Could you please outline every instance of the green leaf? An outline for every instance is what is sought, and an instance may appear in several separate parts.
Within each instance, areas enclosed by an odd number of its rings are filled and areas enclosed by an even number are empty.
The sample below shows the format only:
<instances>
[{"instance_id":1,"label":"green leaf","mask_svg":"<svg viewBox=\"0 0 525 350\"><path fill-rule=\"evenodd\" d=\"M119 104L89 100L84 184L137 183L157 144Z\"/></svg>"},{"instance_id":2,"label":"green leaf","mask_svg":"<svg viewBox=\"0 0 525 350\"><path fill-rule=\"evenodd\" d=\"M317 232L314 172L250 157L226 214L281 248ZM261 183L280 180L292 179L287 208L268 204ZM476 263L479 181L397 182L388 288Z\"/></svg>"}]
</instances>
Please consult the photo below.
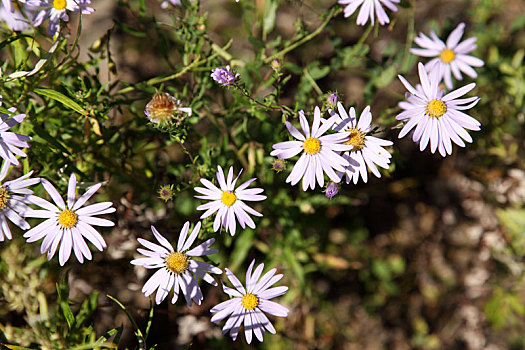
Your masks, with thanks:
<instances>
[{"instance_id":1,"label":"green leaf","mask_svg":"<svg viewBox=\"0 0 525 350\"><path fill-rule=\"evenodd\" d=\"M298 262L297 257L297 256L292 250L290 246L286 246L283 250L283 254L290 267L291 268L294 275L300 283L300 287L304 286L305 281L304 279L305 273L302 265Z\"/></svg>"},{"instance_id":2,"label":"green leaf","mask_svg":"<svg viewBox=\"0 0 525 350\"><path fill-rule=\"evenodd\" d=\"M238 237L236 236L234 249L232 253L231 258L232 263L231 266L231 270L236 270L243 262L249 250L253 245L253 238L255 234L255 231L250 229L251 230L244 230Z\"/></svg>"},{"instance_id":3,"label":"green leaf","mask_svg":"<svg viewBox=\"0 0 525 350\"><path fill-rule=\"evenodd\" d=\"M116 25L125 32L133 36L140 37L146 37L146 33L143 32L135 29L129 26L124 23L114 20L115 25Z\"/></svg>"},{"instance_id":4,"label":"green leaf","mask_svg":"<svg viewBox=\"0 0 525 350\"><path fill-rule=\"evenodd\" d=\"M275 25L276 13L278 6L278 1L274 0L269 1L271 2L266 2L267 5L263 22L263 36L265 36L272 31Z\"/></svg>"},{"instance_id":5,"label":"green leaf","mask_svg":"<svg viewBox=\"0 0 525 350\"><path fill-rule=\"evenodd\" d=\"M70 98L59 92L51 89L38 88L33 91L40 95L46 96L61 103L65 106L73 110L82 115L87 115L88 113L77 103Z\"/></svg>"},{"instance_id":6,"label":"green leaf","mask_svg":"<svg viewBox=\"0 0 525 350\"><path fill-rule=\"evenodd\" d=\"M75 318L71 309L67 301L61 301L59 304L60 309L68 324L68 328L71 329L75 321Z\"/></svg>"}]
</instances>

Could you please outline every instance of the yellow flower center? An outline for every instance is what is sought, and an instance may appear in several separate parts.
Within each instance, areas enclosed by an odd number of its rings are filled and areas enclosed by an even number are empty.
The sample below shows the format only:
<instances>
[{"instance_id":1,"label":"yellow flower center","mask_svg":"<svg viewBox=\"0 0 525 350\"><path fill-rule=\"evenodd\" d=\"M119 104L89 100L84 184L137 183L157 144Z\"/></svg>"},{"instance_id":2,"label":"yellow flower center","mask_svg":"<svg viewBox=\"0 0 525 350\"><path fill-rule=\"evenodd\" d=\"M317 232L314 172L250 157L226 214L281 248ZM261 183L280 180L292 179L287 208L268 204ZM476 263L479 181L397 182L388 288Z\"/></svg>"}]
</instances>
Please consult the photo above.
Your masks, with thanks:
<instances>
[{"instance_id":1,"label":"yellow flower center","mask_svg":"<svg viewBox=\"0 0 525 350\"><path fill-rule=\"evenodd\" d=\"M64 10L62 9L66 8L67 2L66 0L53 0L53 7L58 10Z\"/></svg>"},{"instance_id":2,"label":"yellow flower center","mask_svg":"<svg viewBox=\"0 0 525 350\"><path fill-rule=\"evenodd\" d=\"M441 51L440 55L440 59L445 63L449 63L454 60L455 56L455 53L450 49L445 49Z\"/></svg>"},{"instance_id":3,"label":"yellow flower center","mask_svg":"<svg viewBox=\"0 0 525 350\"><path fill-rule=\"evenodd\" d=\"M313 155L317 154L320 151L321 147L320 141L316 138L307 138L303 144L303 147L306 153Z\"/></svg>"},{"instance_id":4,"label":"yellow flower center","mask_svg":"<svg viewBox=\"0 0 525 350\"><path fill-rule=\"evenodd\" d=\"M356 128L350 128L346 131L351 133L350 134L348 140L342 143L344 144L353 146L353 149L350 151L357 151L362 149L365 145L365 133L364 133L360 131Z\"/></svg>"},{"instance_id":5,"label":"yellow flower center","mask_svg":"<svg viewBox=\"0 0 525 350\"><path fill-rule=\"evenodd\" d=\"M176 274L180 274L184 272L188 267L189 263L188 257L183 253L179 252L171 252L166 259L166 265L167 269Z\"/></svg>"},{"instance_id":6,"label":"yellow flower center","mask_svg":"<svg viewBox=\"0 0 525 350\"><path fill-rule=\"evenodd\" d=\"M434 99L434 100L429 101L426 108L426 114L427 114L431 117L440 118L447 111L447 107L443 101Z\"/></svg>"},{"instance_id":7,"label":"yellow flower center","mask_svg":"<svg viewBox=\"0 0 525 350\"><path fill-rule=\"evenodd\" d=\"M9 192L6 186L2 186L1 188L0 186L0 210L2 210L6 208L7 207L7 203L10 196L9 197Z\"/></svg>"},{"instance_id":8,"label":"yellow flower center","mask_svg":"<svg viewBox=\"0 0 525 350\"><path fill-rule=\"evenodd\" d=\"M254 309L258 305L259 301L257 297L253 294L249 293L242 297L242 305L245 309L250 310Z\"/></svg>"},{"instance_id":9,"label":"yellow flower center","mask_svg":"<svg viewBox=\"0 0 525 350\"><path fill-rule=\"evenodd\" d=\"M234 193L230 192L223 191L223 193L221 197L221 201L228 207L234 204L237 199L236 195Z\"/></svg>"},{"instance_id":10,"label":"yellow flower center","mask_svg":"<svg viewBox=\"0 0 525 350\"><path fill-rule=\"evenodd\" d=\"M76 225L78 221L78 215L76 214L72 211L68 209L61 211L58 217L58 221L61 226L65 228L70 228Z\"/></svg>"}]
</instances>

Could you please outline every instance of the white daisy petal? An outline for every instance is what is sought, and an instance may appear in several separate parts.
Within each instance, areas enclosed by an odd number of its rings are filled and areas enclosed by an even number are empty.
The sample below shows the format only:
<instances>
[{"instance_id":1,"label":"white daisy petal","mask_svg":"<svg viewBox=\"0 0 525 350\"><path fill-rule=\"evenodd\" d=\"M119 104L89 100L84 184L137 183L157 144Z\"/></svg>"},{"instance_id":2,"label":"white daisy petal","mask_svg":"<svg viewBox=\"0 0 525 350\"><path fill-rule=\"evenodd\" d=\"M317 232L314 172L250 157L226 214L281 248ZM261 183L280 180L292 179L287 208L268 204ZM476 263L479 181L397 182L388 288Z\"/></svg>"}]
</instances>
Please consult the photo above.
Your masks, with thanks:
<instances>
[{"instance_id":1,"label":"white daisy petal","mask_svg":"<svg viewBox=\"0 0 525 350\"><path fill-rule=\"evenodd\" d=\"M226 268L226 273L230 282L234 285L235 289L223 286L224 291L231 296L230 300L221 303L212 308L210 312L214 314L211 319L212 322L216 323L228 317L221 333L225 334L229 332L233 340L235 340L240 330L242 323L244 323L244 332L247 342L251 343L254 333L256 339L262 342L264 333L266 328L270 333L275 334L275 329L264 313L265 312L278 316L286 317L290 311L287 308L269 300L286 293L289 287L278 287L267 289L267 287L278 281L283 275L275 275L275 269L270 270L260 279L264 265L260 263L252 274L252 272L255 262L253 259L246 273L246 290L233 273Z\"/></svg>"},{"instance_id":2,"label":"white daisy petal","mask_svg":"<svg viewBox=\"0 0 525 350\"><path fill-rule=\"evenodd\" d=\"M139 248L136 250L146 258L133 259L130 264L144 267L148 269L158 269L151 278L147 281L142 290L147 298L154 290L157 285L159 289L156 296L156 304L162 302L172 289L174 294L171 303L175 303L178 299L179 287L182 292L189 307L194 303L200 305L203 298L202 293L198 284L198 276L213 285L218 284L208 273L221 274L223 270L204 262L191 259L196 256L204 256L217 253L217 249L210 249L209 246L214 242L213 238L186 252L194 242L201 228L201 221L196 224L189 237L188 234L190 223L186 222L180 232L176 252L166 238L164 237L152 226L151 227L155 237L162 245L162 247L138 237L138 242L150 249L151 252ZM161 280L154 280L159 276L164 276Z\"/></svg>"},{"instance_id":3,"label":"white daisy petal","mask_svg":"<svg viewBox=\"0 0 525 350\"><path fill-rule=\"evenodd\" d=\"M230 167L227 181L222 174L222 169L219 165L219 172L217 172L217 179L222 189L214 188L205 193L215 196L213 201L199 206L198 205L197 210L207 210L201 215L201 219L208 217L217 212L214 220L213 227L215 233L222 227L233 236L236 232L237 221L243 229L247 224L254 229L255 225L252 219L248 217L245 211L253 215L262 216L261 214L255 211L242 202L243 200L248 201L261 201L267 198L261 194L264 190L261 188L252 188L248 189L249 185L257 179L253 178L243 183L236 190L235 186L239 177L242 172L242 169L233 181L234 174L233 167ZM213 199L203 196L194 196L197 198L207 200ZM206 185L211 183L207 180L202 179L201 182ZM289 149L287 144L284 144L285 150ZM201 188L196 192L204 193ZM249 208L243 211L239 210ZM279 152L279 149L274 150Z\"/></svg>"},{"instance_id":4,"label":"white daisy petal","mask_svg":"<svg viewBox=\"0 0 525 350\"><path fill-rule=\"evenodd\" d=\"M426 73L420 70L421 88L418 84L418 94L426 86L431 85L431 95L426 94L425 108L420 108L414 104L413 95L409 95L406 102L401 107L406 110L395 118L399 120L408 121L399 134L399 138L404 137L411 129L415 128L412 138L414 142L419 143L421 152L430 144L431 153L438 151L443 157L452 154L452 141L461 147L465 145L461 139L472 143L472 138L465 129L472 130L480 130L480 122L461 111L474 107L479 101L478 97L459 98L472 90L476 84L472 83L446 94L436 86L439 75L433 75L429 78ZM450 66L454 70L454 62Z\"/></svg>"},{"instance_id":5,"label":"white daisy petal","mask_svg":"<svg viewBox=\"0 0 525 350\"><path fill-rule=\"evenodd\" d=\"M476 38L469 38L460 43L465 27L465 23L460 23L450 34L446 40L446 44L438 38L434 31L431 31L431 39L421 32L413 41L423 49L416 48L409 50L414 54L423 57L435 57L425 65L427 71L436 75L436 84L443 80L448 89L453 89L452 74L458 80L462 80L461 71L474 78L478 75L472 67L480 67L484 65L483 61L475 57L467 55L477 47L475 44ZM432 99L431 95L426 97Z\"/></svg>"}]
</instances>

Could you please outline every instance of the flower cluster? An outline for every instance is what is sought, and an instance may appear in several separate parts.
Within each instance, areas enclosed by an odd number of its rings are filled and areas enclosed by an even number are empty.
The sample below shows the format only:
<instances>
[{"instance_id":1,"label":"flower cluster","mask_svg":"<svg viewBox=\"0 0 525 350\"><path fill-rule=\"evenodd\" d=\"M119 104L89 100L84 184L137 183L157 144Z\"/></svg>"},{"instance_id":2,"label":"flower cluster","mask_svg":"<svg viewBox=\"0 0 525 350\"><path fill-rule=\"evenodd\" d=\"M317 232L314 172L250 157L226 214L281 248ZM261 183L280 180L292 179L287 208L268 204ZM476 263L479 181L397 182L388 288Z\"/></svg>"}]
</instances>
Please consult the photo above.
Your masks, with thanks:
<instances>
[{"instance_id":1,"label":"flower cluster","mask_svg":"<svg viewBox=\"0 0 525 350\"><path fill-rule=\"evenodd\" d=\"M272 145L273 169L278 173L286 170L286 160L297 159L285 181L293 187L300 182L303 191L325 186L324 194L329 200L340 193L343 179L348 184L368 183L369 173L380 179L391 166L393 142L382 137L389 132L372 126L372 105L367 105L359 114L355 107L345 108L340 95L334 92L327 94L322 109L316 106L311 113L300 109L297 120L290 120L289 107L261 103L238 85L239 75L226 66L211 70L211 78L223 87L236 87L258 107L286 112L282 119L289 136ZM0 241L14 237L9 226L13 224L26 232L22 235L29 243L41 240L40 250L50 261L57 253L59 266L64 266L73 253L80 264L93 258L88 242L101 252L108 246L96 227L113 227L115 222L99 216L113 213L117 210L110 201L86 204L103 185L98 183L86 188L84 193L77 198L77 177L72 173L67 182L67 193L63 196L49 180L41 178L31 178L33 171L4 182L13 168L20 165L19 157L27 157L23 149L30 146L31 137L10 130L23 122L27 114L18 114L13 106L0 115L0 157L4 160L0 172ZM172 293L171 303L176 303L181 293L187 305L202 304L205 296L199 284L201 279L212 286L219 287L218 278L223 272L211 258L219 250L211 247L216 240L205 236L222 230L234 237L240 229L254 229L263 212L262 202L268 198L261 187L250 187L258 178L251 178L237 186L243 170L236 174L232 165L226 174L218 164L214 180L201 177L201 168L195 167L202 187L194 186L195 198L207 202L197 206L201 220L192 227L190 221L184 222L175 247L151 224L151 230L156 242L138 238L140 257L131 260L130 264L154 271L141 288L146 298L154 294L155 304L160 304ZM417 63L420 84L412 85L404 76L398 76L407 91L406 100L399 102L400 113L395 116L402 124L398 139L409 135L422 152L428 147L432 153L438 152L444 157L452 154L452 142L461 147L473 140L467 130L479 131L482 123L465 113L481 100L477 97L462 97L474 89L476 84L470 83L453 91L453 78L461 82L464 74L472 78L478 77L473 67L483 67L484 61L469 54L476 49L476 38L462 39L466 24L460 23L443 42L433 30L429 36L421 33L414 40L419 47L410 49L411 53L432 59L425 64ZM274 268L263 274L264 264L255 265L255 259L249 264L244 285L229 268L223 268L232 288L222 283L222 290L231 298L211 308L211 322L217 323L226 320L221 331L236 340L242 326L247 343L251 343L254 337L261 342L266 331L277 332L266 315L288 317L289 309L271 300L289 291L285 286L272 287L284 277ZM40 26L47 22L47 33L53 37L59 34L61 21L69 21L69 12L94 13L90 0L21 0L22 9L15 8L10 0L1 0L0 17L12 30L18 31ZM145 107L144 114L155 126L177 127L194 112L191 107L181 107L181 101L167 93L157 92ZM385 25L391 22L384 7L395 13L400 0L338 0L344 7L344 18L357 13L356 25L376 24ZM268 58L277 77L284 75L283 57L276 55ZM164 185L159 190L159 197L167 202L176 196L173 185ZM35 195L29 187L41 184L51 201ZM180 0L162 0L161 8L181 5ZM28 222L29 218L44 219L33 228Z\"/></svg>"},{"instance_id":2,"label":"flower cluster","mask_svg":"<svg viewBox=\"0 0 525 350\"><path fill-rule=\"evenodd\" d=\"M211 77L218 83L224 86L228 86L234 84L240 75L239 73L235 73L230 70L230 66L228 64L226 67L216 68L212 69Z\"/></svg>"}]
</instances>

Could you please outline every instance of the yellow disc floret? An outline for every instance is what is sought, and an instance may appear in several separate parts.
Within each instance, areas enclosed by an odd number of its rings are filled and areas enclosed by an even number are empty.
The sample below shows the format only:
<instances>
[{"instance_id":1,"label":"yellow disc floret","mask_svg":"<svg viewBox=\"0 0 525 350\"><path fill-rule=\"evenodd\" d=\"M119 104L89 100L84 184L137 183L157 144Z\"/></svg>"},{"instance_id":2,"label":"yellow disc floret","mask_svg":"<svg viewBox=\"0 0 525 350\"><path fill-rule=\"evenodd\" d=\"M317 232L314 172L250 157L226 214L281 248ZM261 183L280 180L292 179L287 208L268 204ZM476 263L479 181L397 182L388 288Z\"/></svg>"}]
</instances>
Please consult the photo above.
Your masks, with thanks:
<instances>
[{"instance_id":1,"label":"yellow disc floret","mask_svg":"<svg viewBox=\"0 0 525 350\"><path fill-rule=\"evenodd\" d=\"M351 133L350 134L348 140L342 143L344 144L353 146L353 149L350 151L357 151L362 149L365 145L365 133L364 133L360 131L356 128L350 128L346 131Z\"/></svg>"},{"instance_id":2,"label":"yellow disc floret","mask_svg":"<svg viewBox=\"0 0 525 350\"><path fill-rule=\"evenodd\" d=\"M9 197L9 192L6 186L2 186L1 188L0 186L0 210L2 210L6 208L7 206L8 200L10 196Z\"/></svg>"},{"instance_id":3,"label":"yellow disc floret","mask_svg":"<svg viewBox=\"0 0 525 350\"><path fill-rule=\"evenodd\" d=\"M67 209L66 209L59 213L58 217L58 221L61 226L65 228L70 228L76 225L78 221L78 215L71 210Z\"/></svg>"},{"instance_id":4,"label":"yellow disc floret","mask_svg":"<svg viewBox=\"0 0 525 350\"><path fill-rule=\"evenodd\" d=\"M53 0L53 7L58 10L61 10L65 9L67 5L67 1L65 0Z\"/></svg>"},{"instance_id":5,"label":"yellow disc floret","mask_svg":"<svg viewBox=\"0 0 525 350\"><path fill-rule=\"evenodd\" d=\"M455 52L449 49L445 49L441 51L440 55L440 59L445 63L449 63L454 60L455 56Z\"/></svg>"},{"instance_id":6,"label":"yellow disc floret","mask_svg":"<svg viewBox=\"0 0 525 350\"><path fill-rule=\"evenodd\" d=\"M242 305L245 309L250 310L251 310L257 307L259 303L259 301L257 297L254 294L248 293L242 297Z\"/></svg>"},{"instance_id":7,"label":"yellow disc floret","mask_svg":"<svg viewBox=\"0 0 525 350\"><path fill-rule=\"evenodd\" d=\"M176 274L181 274L188 268L189 262L188 258L184 253L178 252L171 252L166 259L166 266L168 270Z\"/></svg>"},{"instance_id":8,"label":"yellow disc floret","mask_svg":"<svg viewBox=\"0 0 525 350\"><path fill-rule=\"evenodd\" d=\"M444 115L447 110L446 104L443 101L434 99L434 100L429 101L426 108L426 114L427 114L431 117L439 118Z\"/></svg>"},{"instance_id":9,"label":"yellow disc floret","mask_svg":"<svg viewBox=\"0 0 525 350\"><path fill-rule=\"evenodd\" d=\"M321 150L321 146L320 141L316 138L309 138L304 141L303 146L305 152L311 155L315 155L316 154Z\"/></svg>"},{"instance_id":10,"label":"yellow disc floret","mask_svg":"<svg viewBox=\"0 0 525 350\"><path fill-rule=\"evenodd\" d=\"M228 207L234 204L237 199L236 195L235 194L231 192L223 191L223 193L221 197L221 201Z\"/></svg>"}]
</instances>

